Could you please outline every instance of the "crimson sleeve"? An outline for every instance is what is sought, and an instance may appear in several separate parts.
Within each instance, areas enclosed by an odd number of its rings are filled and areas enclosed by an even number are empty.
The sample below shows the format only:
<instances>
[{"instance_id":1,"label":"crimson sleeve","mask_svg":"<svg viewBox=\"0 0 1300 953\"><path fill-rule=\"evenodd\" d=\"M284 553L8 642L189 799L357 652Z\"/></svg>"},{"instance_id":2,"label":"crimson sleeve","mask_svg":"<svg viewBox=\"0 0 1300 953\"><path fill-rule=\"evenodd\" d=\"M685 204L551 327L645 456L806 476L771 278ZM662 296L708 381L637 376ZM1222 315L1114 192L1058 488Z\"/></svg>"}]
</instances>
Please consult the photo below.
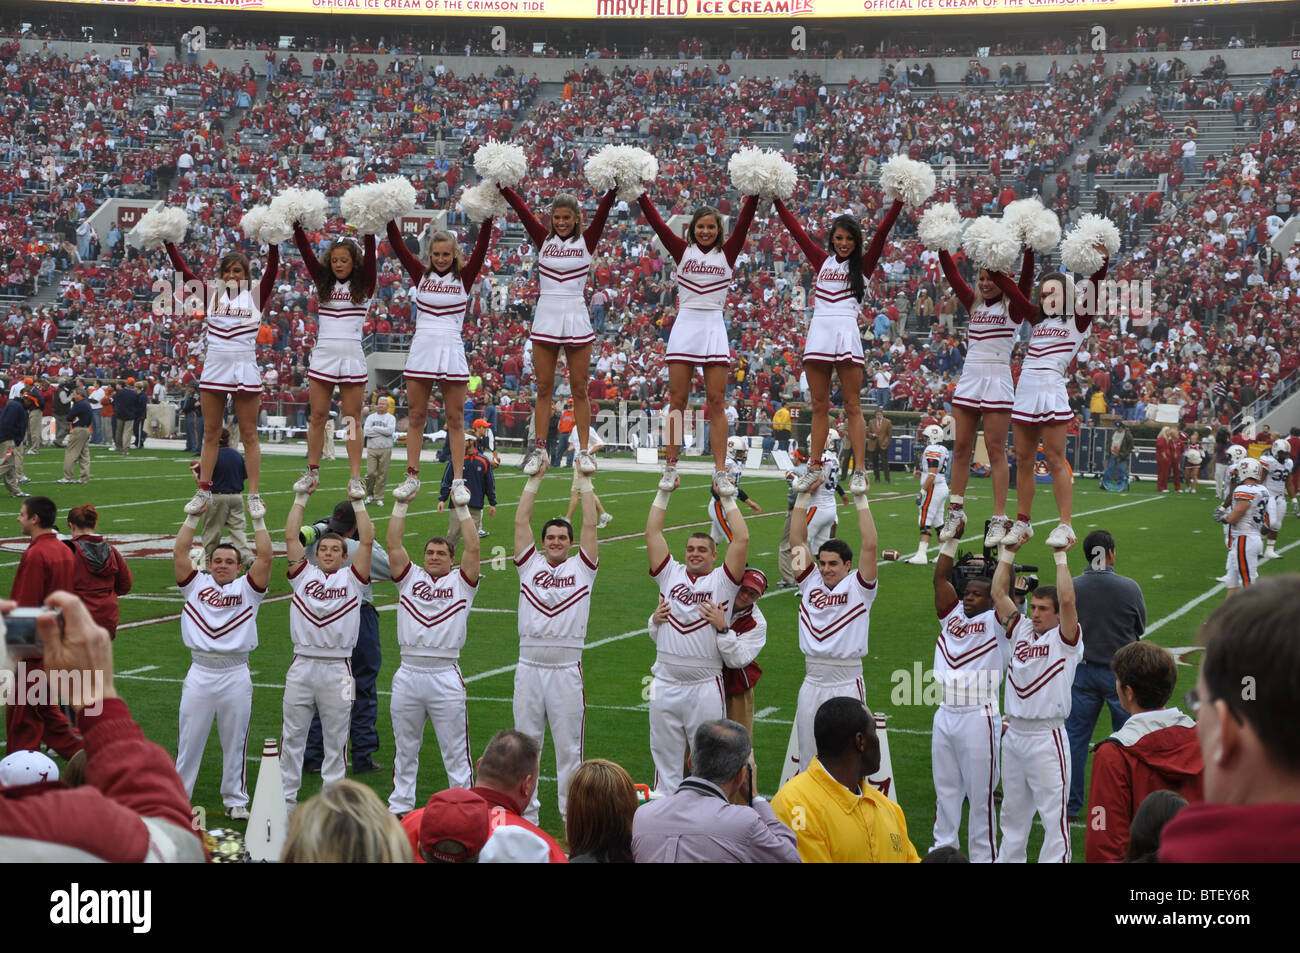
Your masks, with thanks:
<instances>
[{"instance_id":1,"label":"crimson sleeve","mask_svg":"<svg viewBox=\"0 0 1300 953\"><path fill-rule=\"evenodd\" d=\"M180 272L186 282L195 282L201 285L202 281L192 272L180 254L176 246L173 243L165 242L164 247L175 269Z\"/></svg>"},{"instance_id":2,"label":"crimson sleeve","mask_svg":"<svg viewBox=\"0 0 1300 953\"><path fill-rule=\"evenodd\" d=\"M256 304L260 312L264 309L274 292L279 266L279 251L277 245L269 245L266 265L262 278L259 284Z\"/></svg>"},{"instance_id":3,"label":"crimson sleeve","mask_svg":"<svg viewBox=\"0 0 1300 953\"><path fill-rule=\"evenodd\" d=\"M665 223L647 194L643 193L638 199L638 203L647 220L674 261L679 263L688 246L685 239L673 233L669 226Z\"/></svg>"},{"instance_id":4,"label":"crimson sleeve","mask_svg":"<svg viewBox=\"0 0 1300 953\"><path fill-rule=\"evenodd\" d=\"M584 231L583 236L589 253L593 253L603 233L609 213L616 195L616 190L611 189L603 198L591 222Z\"/></svg>"},{"instance_id":5,"label":"crimson sleeve","mask_svg":"<svg viewBox=\"0 0 1300 953\"><path fill-rule=\"evenodd\" d=\"M519 217L534 244L540 249L548 236L548 231L529 209L521 196L511 188L497 186L501 193Z\"/></svg>"},{"instance_id":6,"label":"crimson sleeve","mask_svg":"<svg viewBox=\"0 0 1300 953\"><path fill-rule=\"evenodd\" d=\"M387 237L394 253L406 271L412 283L419 283L423 277L425 269L418 259L405 245L400 232L395 222L390 221L387 226Z\"/></svg>"},{"instance_id":7,"label":"crimson sleeve","mask_svg":"<svg viewBox=\"0 0 1300 953\"><path fill-rule=\"evenodd\" d=\"M130 592L133 586L133 575L127 562L118 551L113 550L118 562L118 569L115 579L114 590L117 595L124 595Z\"/></svg>"},{"instance_id":8,"label":"crimson sleeve","mask_svg":"<svg viewBox=\"0 0 1300 953\"><path fill-rule=\"evenodd\" d=\"M756 211L758 196L747 196L740 212L734 229L732 233L724 244L723 249L729 265L734 265L736 259L743 248Z\"/></svg>"},{"instance_id":9,"label":"crimson sleeve","mask_svg":"<svg viewBox=\"0 0 1300 953\"><path fill-rule=\"evenodd\" d=\"M961 276L951 255L947 250L940 250L939 255L940 264L946 278L959 301L969 314L974 304L974 293Z\"/></svg>"},{"instance_id":10,"label":"crimson sleeve","mask_svg":"<svg viewBox=\"0 0 1300 953\"><path fill-rule=\"evenodd\" d=\"M1101 300L1101 283L1105 278L1108 268L1109 261L1106 259L1099 270L1091 276L1093 312L1076 311L1076 327L1080 332L1084 331L1096 316L1098 312L1105 313L1106 303Z\"/></svg>"},{"instance_id":11,"label":"crimson sleeve","mask_svg":"<svg viewBox=\"0 0 1300 953\"><path fill-rule=\"evenodd\" d=\"M1032 288L1035 259L1033 249L1027 246L1024 251L1020 276L1018 286L1023 295L1028 296Z\"/></svg>"},{"instance_id":12,"label":"crimson sleeve","mask_svg":"<svg viewBox=\"0 0 1300 953\"><path fill-rule=\"evenodd\" d=\"M1039 317L1038 309L1021 291L1017 284L1007 275L1001 272L989 271L991 278L1007 299L1012 318L1017 322L1028 320L1032 323L1036 323Z\"/></svg>"},{"instance_id":13,"label":"crimson sleeve","mask_svg":"<svg viewBox=\"0 0 1300 953\"><path fill-rule=\"evenodd\" d=\"M319 281L322 276L323 267L313 252L310 241L300 224L295 223L293 234L294 240L302 258L304 265L313 281Z\"/></svg>"},{"instance_id":14,"label":"crimson sleeve","mask_svg":"<svg viewBox=\"0 0 1300 953\"><path fill-rule=\"evenodd\" d=\"M493 230L493 219L489 218L480 224L478 237L469 262L463 270L461 275L464 288L469 291L477 280L485 260L488 248L490 244Z\"/></svg>"},{"instance_id":15,"label":"crimson sleeve","mask_svg":"<svg viewBox=\"0 0 1300 953\"><path fill-rule=\"evenodd\" d=\"M903 201L895 200L886 214L885 218L877 228L870 244L863 256L862 271L864 278L869 278L873 273L883 252L885 243L890 232L903 208Z\"/></svg>"},{"instance_id":16,"label":"crimson sleeve","mask_svg":"<svg viewBox=\"0 0 1300 953\"><path fill-rule=\"evenodd\" d=\"M1110 742L1099 744L1094 753L1089 801L1090 816L1100 808L1099 823L1088 823L1085 839L1085 858L1087 863L1120 862L1125 858L1133 809L1131 783L1123 756L1117 743Z\"/></svg>"},{"instance_id":17,"label":"crimson sleeve","mask_svg":"<svg viewBox=\"0 0 1300 953\"><path fill-rule=\"evenodd\" d=\"M828 256L827 252L816 245L806 231L780 199L774 199L774 206L781 220L807 259L812 263L814 267L819 269Z\"/></svg>"},{"instance_id":18,"label":"crimson sleeve","mask_svg":"<svg viewBox=\"0 0 1300 953\"><path fill-rule=\"evenodd\" d=\"M365 291L368 298L373 295L377 284L377 239L374 234L365 235L364 242L363 273L365 284Z\"/></svg>"}]
</instances>

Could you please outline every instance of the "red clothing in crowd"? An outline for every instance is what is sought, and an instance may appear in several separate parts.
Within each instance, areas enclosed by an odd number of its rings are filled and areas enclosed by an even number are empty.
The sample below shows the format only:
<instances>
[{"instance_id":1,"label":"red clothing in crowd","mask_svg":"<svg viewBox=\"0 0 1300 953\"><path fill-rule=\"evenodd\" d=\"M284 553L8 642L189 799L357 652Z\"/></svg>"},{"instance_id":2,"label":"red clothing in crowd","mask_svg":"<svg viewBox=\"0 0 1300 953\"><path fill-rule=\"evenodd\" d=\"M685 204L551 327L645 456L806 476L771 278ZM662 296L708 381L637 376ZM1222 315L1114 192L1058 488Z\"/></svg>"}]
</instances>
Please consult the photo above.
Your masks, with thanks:
<instances>
[{"instance_id":1,"label":"red clothing in crowd","mask_svg":"<svg viewBox=\"0 0 1300 953\"><path fill-rule=\"evenodd\" d=\"M492 829L504 825L517 826L536 834L544 840L550 851L550 863L568 863L567 857L554 839L543 830L522 817L504 794L494 789L482 786L475 786L469 790L485 799L490 806Z\"/></svg>"},{"instance_id":2,"label":"red clothing in crowd","mask_svg":"<svg viewBox=\"0 0 1300 953\"><path fill-rule=\"evenodd\" d=\"M107 629L111 638L115 638L119 615L118 596L129 593L133 584L133 576L123 556L99 535L85 534L65 543L74 556L76 564L74 592L82 599L95 622Z\"/></svg>"},{"instance_id":3,"label":"red clothing in crowd","mask_svg":"<svg viewBox=\"0 0 1300 953\"><path fill-rule=\"evenodd\" d=\"M1300 803L1279 803L1240 805L1203 803L1187 806L1162 829L1159 856L1161 863L1227 863L1238 862L1293 863L1300 854Z\"/></svg>"},{"instance_id":4,"label":"red clothing in crowd","mask_svg":"<svg viewBox=\"0 0 1300 953\"><path fill-rule=\"evenodd\" d=\"M1104 824L1088 826L1085 842L1086 861L1090 863L1122 861L1126 855L1132 818L1147 795L1157 790L1172 790L1192 804L1202 801L1203 760L1193 721L1175 708L1132 716L1122 728L1097 746L1094 753L1089 801L1089 810L1104 808Z\"/></svg>"}]
</instances>

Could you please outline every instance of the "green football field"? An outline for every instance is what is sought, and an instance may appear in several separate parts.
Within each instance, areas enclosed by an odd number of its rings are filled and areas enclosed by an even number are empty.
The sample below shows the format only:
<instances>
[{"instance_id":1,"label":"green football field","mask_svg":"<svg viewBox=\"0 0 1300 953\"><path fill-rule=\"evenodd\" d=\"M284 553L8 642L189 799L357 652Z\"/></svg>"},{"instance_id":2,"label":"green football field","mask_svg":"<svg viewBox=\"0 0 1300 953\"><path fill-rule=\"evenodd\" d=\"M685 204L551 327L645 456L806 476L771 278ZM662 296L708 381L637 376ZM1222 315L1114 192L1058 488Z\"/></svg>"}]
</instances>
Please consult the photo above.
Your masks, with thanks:
<instances>
[{"instance_id":1,"label":"green football field","mask_svg":"<svg viewBox=\"0 0 1300 953\"><path fill-rule=\"evenodd\" d=\"M194 486L185 453L147 450L126 457L94 447L90 486L58 486L63 452L49 448L27 460L28 492L49 494L59 504L60 528L70 506L91 502L101 511L100 532L128 549L135 590L122 601L115 659L119 690L151 739L175 753L180 687L190 661L179 634L180 601L170 562L172 539ZM584 663L587 706L586 754L617 760L639 782L652 783L653 770L648 741L648 681L655 653L645 625L657 601L657 588L648 575L643 529L656 475L607 469L596 475L596 488L615 520L603 532ZM1135 483L1129 493L1109 494L1082 477L1075 486L1075 528L1081 539L1091 528L1107 528L1118 540L1117 570L1136 579L1146 595L1149 637L1179 653L1180 680L1174 704L1195 684L1198 624L1223 600L1224 550L1220 527L1210 520L1212 488L1197 495L1155 494L1152 482ZM934 806L929 750L933 709L913 681L932 666L936 630L930 568L882 562L865 668L868 703L886 716L897 798L905 810L910 835L920 854L929 848ZM519 588L510 557L514 508L524 477L504 466L497 475L500 505L483 548L484 575L460 666L469 687L470 742L476 758L495 731L512 725L511 696L518 643L514 620ZM755 740L761 792L775 794L804 668L797 641L795 592L777 588L777 555L787 486L781 478L749 475L743 485L764 510L751 518L751 563L765 570L773 583L761 605L770 627L756 697ZM291 658L285 562L277 557L269 595L259 615L260 646L251 659L255 691L249 750L251 793L262 739L279 736L283 679ZM872 487L881 547L915 552L915 481L896 472L893 483ZM375 584L385 665L380 676L379 761L386 769L393 763L387 692L398 663L394 586ZM690 530L707 526L708 477L688 474L668 510L669 543L679 559ZM261 489L270 509L269 525L282 527L302 463L300 457L265 454ZM447 515L435 513L436 485L426 487L409 511L406 546L416 553L427 536L447 530ZM193 801L212 817L221 816L219 743L213 726ZM1039 486L1035 536L1021 560L1041 565L1047 583L1052 557L1041 541L1057 520L1049 486ZM6 593L24 543L15 521L19 500L5 499L0 590ZM323 468L323 486L308 509L308 520L324 517L343 496L347 464L339 460ZM432 726L426 728L416 803L446 785ZM535 515L535 527L568 507L569 470L548 476ZM553 835L563 835L555 803L554 759L549 743L542 753L542 823ZM972 522L990 513L988 480L974 480L967 496ZM857 551L857 524L852 506L841 506L839 533ZM386 801L391 789L388 770L361 778ZM1263 565L1264 574L1282 573L1300 554ZM1083 825L1073 825L1074 859L1083 860ZM315 794L321 779L307 776L301 798ZM383 541L387 514L375 512L379 541ZM1070 560L1074 574L1086 567L1078 548ZM1280 545L1286 551L1294 523L1287 519ZM1029 856L1035 858L1042 828L1036 829ZM1095 739L1111 731L1105 713ZM441 468L426 464L430 483ZM282 530L272 533L282 552Z\"/></svg>"}]
</instances>

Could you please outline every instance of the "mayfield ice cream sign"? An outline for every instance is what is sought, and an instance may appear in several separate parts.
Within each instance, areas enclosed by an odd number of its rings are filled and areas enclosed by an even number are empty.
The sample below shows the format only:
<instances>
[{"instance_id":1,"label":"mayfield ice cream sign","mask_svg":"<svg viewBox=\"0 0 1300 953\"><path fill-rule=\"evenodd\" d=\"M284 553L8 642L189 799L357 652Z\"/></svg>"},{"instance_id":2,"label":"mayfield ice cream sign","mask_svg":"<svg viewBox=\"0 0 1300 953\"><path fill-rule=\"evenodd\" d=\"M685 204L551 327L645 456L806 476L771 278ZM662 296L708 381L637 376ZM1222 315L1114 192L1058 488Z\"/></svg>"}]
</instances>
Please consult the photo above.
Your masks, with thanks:
<instances>
[{"instance_id":1,"label":"mayfield ice cream sign","mask_svg":"<svg viewBox=\"0 0 1300 953\"><path fill-rule=\"evenodd\" d=\"M176 536L172 534L120 534L104 538L128 559L172 559ZM31 541L26 537L0 539L0 552L20 554L26 551ZM273 542L274 556L285 556L285 548L282 542ZM196 535L196 544L200 541ZM250 538L250 547L254 544Z\"/></svg>"}]
</instances>

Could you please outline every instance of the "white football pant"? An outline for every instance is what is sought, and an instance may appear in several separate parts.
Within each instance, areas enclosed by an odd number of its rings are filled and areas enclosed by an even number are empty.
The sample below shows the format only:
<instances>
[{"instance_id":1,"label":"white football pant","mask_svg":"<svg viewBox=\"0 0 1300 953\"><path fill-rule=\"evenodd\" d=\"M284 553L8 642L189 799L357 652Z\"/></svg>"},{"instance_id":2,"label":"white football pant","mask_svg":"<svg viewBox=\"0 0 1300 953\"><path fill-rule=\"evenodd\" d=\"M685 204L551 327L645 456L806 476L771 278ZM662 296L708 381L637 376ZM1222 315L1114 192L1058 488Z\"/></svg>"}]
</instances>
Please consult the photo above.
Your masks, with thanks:
<instances>
[{"instance_id":1,"label":"white football pant","mask_svg":"<svg viewBox=\"0 0 1300 953\"><path fill-rule=\"evenodd\" d=\"M420 751L426 722L432 721L441 752L449 788L468 788L472 786L473 762L469 745L466 688L458 665L450 659L403 659L392 681L391 718L395 741L394 772L394 788L389 800L389 810L395 814L404 814L414 808Z\"/></svg>"},{"instance_id":2,"label":"white football pant","mask_svg":"<svg viewBox=\"0 0 1300 953\"><path fill-rule=\"evenodd\" d=\"M179 713L179 729L176 767L188 796L192 796L207 740L215 717L222 751L221 797L226 808L247 807L249 800L246 785L246 750L250 724L253 690L247 657L242 655L225 659L194 661L183 682Z\"/></svg>"},{"instance_id":3,"label":"white football pant","mask_svg":"<svg viewBox=\"0 0 1300 953\"><path fill-rule=\"evenodd\" d=\"M957 848L963 798L970 802L967 856L972 863L992 863L997 854L994 795L999 775L999 739L1001 719L995 705L980 706L940 707L935 713L932 736L932 767L936 801L936 813L933 834L933 848L948 847Z\"/></svg>"},{"instance_id":4,"label":"white football pant","mask_svg":"<svg viewBox=\"0 0 1300 953\"><path fill-rule=\"evenodd\" d=\"M548 723L555 752L558 787L558 807L562 821L566 817L568 786L573 774L582 763L585 738L585 696L581 663L547 664L521 659L516 670L513 701L515 730L532 737L541 747ZM540 801L536 789L525 814L526 819L537 824L540 810Z\"/></svg>"},{"instance_id":5,"label":"white football pant","mask_svg":"<svg viewBox=\"0 0 1300 953\"><path fill-rule=\"evenodd\" d=\"M1048 720L1027 726L1024 720L1014 719L1003 737L1002 762L1003 801L1000 814L1001 840L996 863L1026 863L1027 845L1035 811L1040 816L1044 828L1044 838L1037 862L1071 862L1071 848L1067 816L1067 802L1070 784L1071 762L1069 747L1062 720Z\"/></svg>"},{"instance_id":6,"label":"white football pant","mask_svg":"<svg viewBox=\"0 0 1300 953\"><path fill-rule=\"evenodd\" d=\"M799 771L807 770L817 752L814 733L814 722L816 713L820 706L832 698L841 697L857 698L865 704L865 690L860 659L840 665L806 659L806 675L798 693L795 723L798 746Z\"/></svg>"},{"instance_id":7,"label":"white football pant","mask_svg":"<svg viewBox=\"0 0 1300 953\"><path fill-rule=\"evenodd\" d=\"M650 686L650 742L655 771L655 790L665 796L674 793L681 784L686 752L693 743L694 734L699 725L707 721L726 718L726 709L723 683L720 675L692 682L669 681L656 676Z\"/></svg>"},{"instance_id":8,"label":"white football pant","mask_svg":"<svg viewBox=\"0 0 1300 953\"><path fill-rule=\"evenodd\" d=\"M313 714L319 712L322 729L323 757L321 775L323 784L341 780L345 775L345 763L355 686L349 658L324 658L295 655L287 674L284 692L282 722L281 769L285 799L291 805L295 803L300 786L307 737Z\"/></svg>"}]
</instances>

